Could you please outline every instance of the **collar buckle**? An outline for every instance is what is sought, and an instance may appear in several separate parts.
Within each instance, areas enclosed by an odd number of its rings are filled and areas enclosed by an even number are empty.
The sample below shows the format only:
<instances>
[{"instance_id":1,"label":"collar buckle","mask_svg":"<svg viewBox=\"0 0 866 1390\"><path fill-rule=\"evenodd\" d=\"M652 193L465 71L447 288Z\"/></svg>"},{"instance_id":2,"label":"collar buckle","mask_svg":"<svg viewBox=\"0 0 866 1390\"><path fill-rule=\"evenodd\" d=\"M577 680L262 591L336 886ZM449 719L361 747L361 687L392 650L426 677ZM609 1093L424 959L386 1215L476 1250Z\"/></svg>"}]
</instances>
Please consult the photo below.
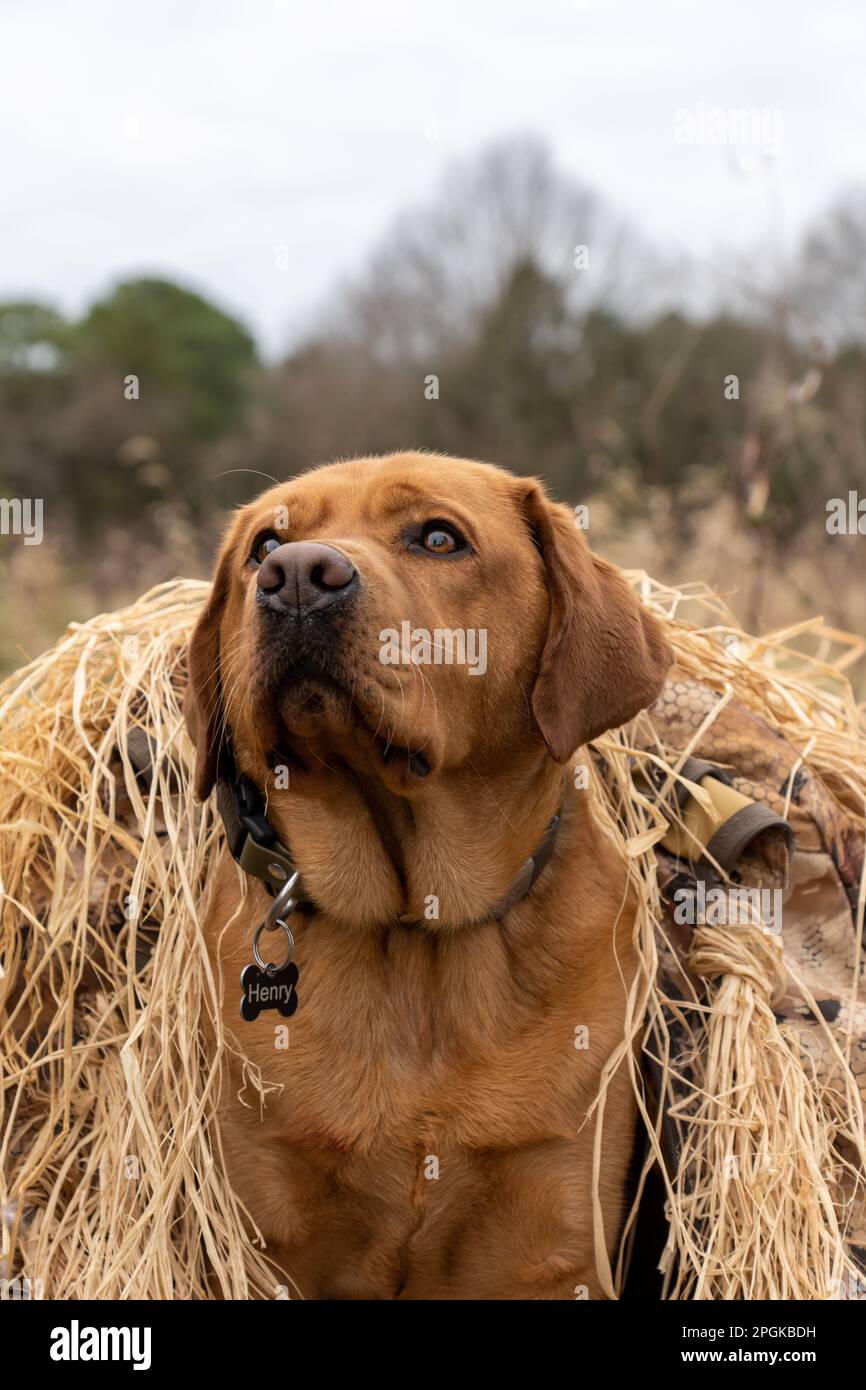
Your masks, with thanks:
<instances>
[{"instance_id":1,"label":"collar buckle","mask_svg":"<svg viewBox=\"0 0 866 1390\"><path fill-rule=\"evenodd\" d=\"M219 778L217 785L217 804L225 828L228 847L234 859L245 872L259 879L272 894L278 894L291 882L290 896L300 901L303 895L298 889L299 877L290 853L280 842L270 821L264 813L259 792L251 780L235 771L233 776Z\"/></svg>"}]
</instances>

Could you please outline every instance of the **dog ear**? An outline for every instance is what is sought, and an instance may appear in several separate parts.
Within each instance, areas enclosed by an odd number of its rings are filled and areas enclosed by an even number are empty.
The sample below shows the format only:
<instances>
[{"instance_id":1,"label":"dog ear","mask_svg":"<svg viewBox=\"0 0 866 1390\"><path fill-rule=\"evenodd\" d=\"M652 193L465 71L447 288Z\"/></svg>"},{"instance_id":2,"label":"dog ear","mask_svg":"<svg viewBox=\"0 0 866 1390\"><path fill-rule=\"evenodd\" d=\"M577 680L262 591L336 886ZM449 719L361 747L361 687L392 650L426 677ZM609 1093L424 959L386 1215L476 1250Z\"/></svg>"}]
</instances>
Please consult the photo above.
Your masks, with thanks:
<instances>
[{"instance_id":1,"label":"dog ear","mask_svg":"<svg viewBox=\"0 0 866 1390\"><path fill-rule=\"evenodd\" d=\"M610 729L618 727L657 699L674 656L659 621L645 609L616 567L591 553L567 506L549 502L539 484L533 482L524 497L524 509L545 566L550 600L548 630L532 695L532 712L554 760L564 764L577 748Z\"/></svg>"},{"instance_id":2,"label":"dog ear","mask_svg":"<svg viewBox=\"0 0 866 1390\"><path fill-rule=\"evenodd\" d=\"M219 755L223 732L223 713L220 678L220 623L228 595L233 549L225 549L219 561L208 600L199 618L188 643L188 685L183 706L184 719L195 749L194 791L200 800L206 801L217 779Z\"/></svg>"}]
</instances>

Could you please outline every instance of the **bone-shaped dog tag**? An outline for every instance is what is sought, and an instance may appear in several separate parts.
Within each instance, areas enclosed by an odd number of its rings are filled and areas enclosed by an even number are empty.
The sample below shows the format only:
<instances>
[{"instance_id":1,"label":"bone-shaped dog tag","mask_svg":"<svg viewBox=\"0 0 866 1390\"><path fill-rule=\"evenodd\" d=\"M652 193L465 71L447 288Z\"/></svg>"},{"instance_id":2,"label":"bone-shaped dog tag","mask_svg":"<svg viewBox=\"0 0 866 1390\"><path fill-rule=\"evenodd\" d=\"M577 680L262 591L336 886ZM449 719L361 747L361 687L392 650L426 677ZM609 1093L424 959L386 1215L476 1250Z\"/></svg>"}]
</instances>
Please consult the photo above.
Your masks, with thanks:
<instances>
[{"instance_id":1,"label":"bone-shaped dog tag","mask_svg":"<svg viewBox=\"0 0 866 1390\"><path fill-rule=\"evenodd\" d=\"M277 1009L282 1017L292 1017L298 1006L298 998L296 990L299 974L297 965L292 961L270 973L251 963L244 968L240 978L243 991L240 1010L242 1019L253 1022L263 1010Z\"/></svg>"}]
</instances>

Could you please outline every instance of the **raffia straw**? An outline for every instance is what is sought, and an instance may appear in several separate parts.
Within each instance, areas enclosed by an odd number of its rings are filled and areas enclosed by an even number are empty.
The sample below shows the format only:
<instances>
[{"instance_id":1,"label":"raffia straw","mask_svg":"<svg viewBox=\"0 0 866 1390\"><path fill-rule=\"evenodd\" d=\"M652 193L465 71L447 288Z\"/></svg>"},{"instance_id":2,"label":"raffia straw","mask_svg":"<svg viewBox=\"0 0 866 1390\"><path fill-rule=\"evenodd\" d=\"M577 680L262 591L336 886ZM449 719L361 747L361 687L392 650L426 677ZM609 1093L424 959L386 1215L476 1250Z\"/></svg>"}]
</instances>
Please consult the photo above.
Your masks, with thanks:
<instances>
[{"instance_id":1,"label":"raffia straw","mask_svg":"<svg viewBox=\"0 0 866 1390\"><path fill-rule=\"evenodd\" d=\"M3 1252L6 1276L22 1276L49 1298L174 1298L276 1296L276 1281L222 1172L215 1115L220 1073L218 987L211 975L202 931L207 875L222 848L213 809L195 804L180 706L185 679L185 644L207 591L205 584L177 580L153 590L130 608L71 628L59 645L0 686L0 883L2 1110L0 1114L0 1201L7 1215ZM126 750L134 729L147 730L156 777L140 786Z\"/></svg>"},{"instance_id":2,"label":"raffia straw","mask_svg":"<svg viewBox=\"0 0 866 1390\"><path fill-rule=\"evenodd\" d=\"M198 807L191 790L191 754L181 715L186 643L208 586L179 579L154 589L130 608L71 628L62 642L0 686L0 1064L0 1203L5 1213L0 1274L25 1276L49 1298L236 1298L284 1296L250 1220L224 1180L216 1115L224 1049L218 1006L222 982L213 978L204 942L209 872L222 849L213 806ZM645 1093L637 1052L642 1044L657 1057L665 1084L679 1080L677 1126L684 1143L677 1168L665 1176L671 1221L665 1295L672 1298L831 1297L852 1266L844 1244L846 1201L835 1178L843 1168L856 1187L863 1163L863 1116L846 1055L854 1041L836 1042L837 1072L820 1086L792 1031L778 1024L771 1009L783 967L762 933L738 932L735 944L711 927L695 932L690 967L707 982L705 997L685 972L673 998L657 973L661 908L653 850L667 823L631 774L642 758L666 764L627 728L597 741L602 764L593 771L596 800L640 903L635 928L640 968L629 986L627 1033L604 1078L597 1105L601 1118L612 1072L626 1066L654 1155L662 1157L657 1109ZM680 667L763 714L857 810L861 827L866 799L866 748L862 718L842 670L859 654L856 640L812 624L782 639L753 639L738 630L720 600L706 589L670 590L639 574L629 576L651 607L668 618ZM155 776L138 778L127 751L133 730L147 732ZM599 1263L611 1297L621 1287L622 1262L607 1265L606 1233L598 1232ZM689 1036L690 1076L682 1076L682 1042L671 1038L674 1024ZM702 631L680 619L688 604L699 605ZM594 1182L604 1161L603 1126L599 1126ZM251 1068L250 1079L266 1105L266 1087ZM787 648L793 640L812 643L808 654Z\"/></svg>"},{"instance_id":3,"label":"raffia straw","mask_svg":"<svg viewBox=\"0 0 866 1390\"><path fill-rule=\"evenodd\" d=\"M673 1171L665 1171L670 1228L664 1259L664 1297L675 1299L839 1299L848 1279L863 1284L844 1237L853 1203L863 1201L866 1157L862 1100L849 1064L853 1038L839 1040L825 1022L802 980L795 981L823 1030L837 1064L833 1074L821 1084L792 1027L779 1023L771 1005L782 995L790 971L778 940L759 927L695 927L687 964L676 983L682 993L671 994L657 972L661 907L651 844L667 828L656 806L639 795L632 776L633 763L662 760L645 751L655 738L650 714L644 714L641 747L632 746L628 727L597 741L603 765L596 790L620 833L620 844L639 904L634 934L641 964L628 999L626 1039L604 1076L597 1106L602 1118L607 1087L617 1067L627 1064L652 1148L643 1177L652 1161L665 1163L657 1110L645 1096L634 1044L641 1043L655 1057L682 1147ZM843 671L864 649L860 640L824 628L819 619L773 637L753 639L740 631L718 597L699 585L688 591L666 589L642 573L628 575L650 607L667 619L680 670L718 690L719 702L706 724L735 696L779 730L839 792L862 830L866 805L866 727ZM852 936L852 1004L857 995L866 885L861 881L858 920ZM690 601L716 621L699 631L677 617ZM622 1261L607 1275L612 1294L622 1286ZM593 1183L597 1195L604 1147L599 1138ZM786 643L809 637L812 651L797 650Z\"/></svg>"}]
</instances>

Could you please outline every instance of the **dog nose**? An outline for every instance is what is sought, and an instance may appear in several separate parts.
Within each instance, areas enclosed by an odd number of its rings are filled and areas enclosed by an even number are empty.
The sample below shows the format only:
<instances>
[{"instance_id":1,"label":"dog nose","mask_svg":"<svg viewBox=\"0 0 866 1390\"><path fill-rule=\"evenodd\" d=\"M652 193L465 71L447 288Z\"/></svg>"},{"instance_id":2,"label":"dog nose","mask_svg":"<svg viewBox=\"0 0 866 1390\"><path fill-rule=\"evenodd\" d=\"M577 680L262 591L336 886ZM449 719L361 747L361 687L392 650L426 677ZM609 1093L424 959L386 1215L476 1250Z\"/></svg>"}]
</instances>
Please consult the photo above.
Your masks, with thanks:
<instances>
[{"instance_id":1,"label":"dog nose","mask_svg":"<svg viewBox=\"0 0 866 1390\"><path fill-rule=\"evenodd\" d=\"M358 586L358 572L348 557L334 547L314 542L293 542L281 545L266 555L258 570L257 585L262 600L273 611L284 611L301 619L352 595Z\"/></svg>"}]
</instances>

